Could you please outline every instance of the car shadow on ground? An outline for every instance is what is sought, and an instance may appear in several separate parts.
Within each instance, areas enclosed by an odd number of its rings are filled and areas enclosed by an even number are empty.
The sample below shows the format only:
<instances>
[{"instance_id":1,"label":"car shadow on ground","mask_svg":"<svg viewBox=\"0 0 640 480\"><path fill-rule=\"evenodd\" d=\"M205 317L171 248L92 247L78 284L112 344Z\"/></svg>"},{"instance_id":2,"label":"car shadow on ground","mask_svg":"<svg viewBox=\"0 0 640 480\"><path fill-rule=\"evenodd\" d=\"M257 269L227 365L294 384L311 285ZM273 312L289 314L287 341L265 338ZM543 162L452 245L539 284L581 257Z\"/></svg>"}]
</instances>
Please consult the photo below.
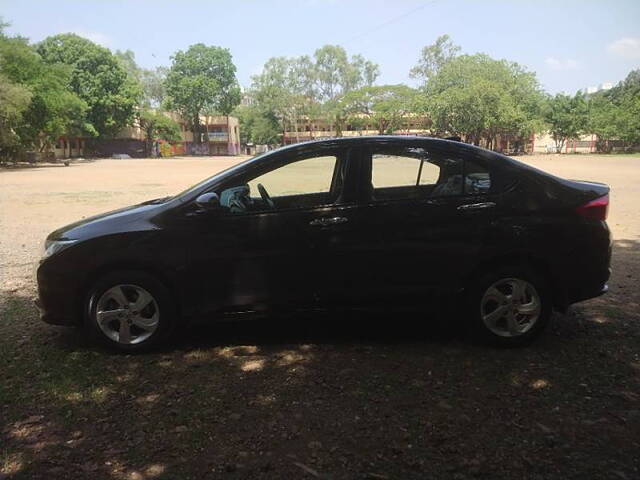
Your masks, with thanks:
<instances>
[{"instance_id":1,"label":"car shadow on ground","mask_svg":"<svg viewBox=\"0 0 640 480\"><path fill-rule=\"evenodd\" d=\"M17 478L218 478L224 474L245 478L433 478L479 476L489 478L605 478L602 472L619 472L618 478L635 478L640 468L638 449L640 382L638 292L640 241L617 241L614 250L614 274L609 295L587 302L565 315L555 315L548 331L533 345L520 349L500 350L470 343L446 322L426 322L421 315L355 313L267 319L194 327L179 337L172 346L146 355L115 355L86 342L78 331L41 325L28 295L21 291L7 292L0 306L0 357L3 381L0 391L0 443L3 447L0 473Z\"/></svg>"}]
</instances>

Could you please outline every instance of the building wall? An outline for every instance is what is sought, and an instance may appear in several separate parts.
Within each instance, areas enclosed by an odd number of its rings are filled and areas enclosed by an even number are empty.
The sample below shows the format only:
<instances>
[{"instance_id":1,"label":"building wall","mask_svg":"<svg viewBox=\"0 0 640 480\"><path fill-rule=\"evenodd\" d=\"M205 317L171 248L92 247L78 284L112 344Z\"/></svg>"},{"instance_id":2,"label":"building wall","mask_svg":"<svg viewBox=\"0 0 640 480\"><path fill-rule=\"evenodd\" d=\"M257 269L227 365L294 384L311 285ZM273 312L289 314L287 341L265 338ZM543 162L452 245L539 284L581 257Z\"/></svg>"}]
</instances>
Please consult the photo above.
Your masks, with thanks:
<instances>
[{"instance_id":1,"label":"building wall","mask_svg":"<svg viewBox=\"0 0 640 480\"><path fill-rule=\"evenodd\" d=\"M587 134L575 139L570 139L566 141L561 153L591 153L596 152L596 144L597 136L594 134ZM533 153L556 153L556 148L554 140L548 132L535 135Z\"/></svg>"},{"instance_id":2,"label":"building wall","mask_svg":"<svg viewBox=\"0 0 640 480\"><path fill-rule=\"evenodd\" d=\"M63 137L58 140L53 149L53 152L56 159L65 158L76 158L85 156L85 152L86 140L78 137Z\"/></svg>"}]
</instances>

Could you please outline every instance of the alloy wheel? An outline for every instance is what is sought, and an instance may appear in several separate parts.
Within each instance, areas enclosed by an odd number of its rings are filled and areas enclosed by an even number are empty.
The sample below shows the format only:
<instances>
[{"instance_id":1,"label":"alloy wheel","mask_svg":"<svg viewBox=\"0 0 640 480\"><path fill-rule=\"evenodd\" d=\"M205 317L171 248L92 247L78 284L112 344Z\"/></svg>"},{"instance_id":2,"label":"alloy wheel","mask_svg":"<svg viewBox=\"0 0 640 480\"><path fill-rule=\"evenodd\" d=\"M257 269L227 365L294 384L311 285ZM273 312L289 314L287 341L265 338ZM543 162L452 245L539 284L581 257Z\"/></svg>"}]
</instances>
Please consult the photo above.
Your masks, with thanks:
<instances>
[{"instance_id":1,"label":"alloy wheel","mask_svg":"<svg viewBox=\"0 0 640 480\"><path fill-rule=\"evenodd\" d=\"M94 319L101 331L110 339L122 345L138 344L148 339L156 330L159 324L159 307L153 296L145 289L137 285L121 284L108 289L102 294L98 300L94 315Z\"/></svg>"},{"instance_id":2,"label":"alloy wheel","mask_svg":"<svg viewBox=\"0 0 640 480\"><path fill-rule=\"evenodd\" d=\"M539 294L532 284L524 280L516 278L504 278L492 284L485 292L481 300L480 311L483 322L488 329L495 334L502 337L516 337L524 334L532 329L540 317L541 313L541 302Z\"/></svg>"}]
</instances>

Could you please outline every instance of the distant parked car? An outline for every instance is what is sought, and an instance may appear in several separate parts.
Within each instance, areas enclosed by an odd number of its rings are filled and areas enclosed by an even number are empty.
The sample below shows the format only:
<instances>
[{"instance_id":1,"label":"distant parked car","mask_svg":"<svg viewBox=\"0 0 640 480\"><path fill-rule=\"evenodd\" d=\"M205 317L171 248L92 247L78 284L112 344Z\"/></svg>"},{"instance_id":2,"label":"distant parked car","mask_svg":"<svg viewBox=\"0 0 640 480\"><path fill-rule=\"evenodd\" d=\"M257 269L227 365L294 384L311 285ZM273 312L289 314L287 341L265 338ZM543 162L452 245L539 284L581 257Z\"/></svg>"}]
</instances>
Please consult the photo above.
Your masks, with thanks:
<instances>
[{"instance_id":1,"label":"distant parked car","mask_svg":"<svg viewBox=\"0 0 640 480\"><path fill-rule=\"evenodd\" d=\"M610 272L610 235L606 222L609 188L604 184L560 179L505 156L459 142L427 138L382 136L338 139L297 144L266 153L220 173L174 197L159 199L80 221L49 234L37 275L42 320L56 325L84 325L98 339L121 350L132 351L155 345L186 325L186 319L217 319L240 313L344 307L384 308L413 305L427 312L438 306L462 306L459 318L468 322L479 337L504 345L520 345L541 333L553 310L605 293Z\"/></svg>"}]
</instances>

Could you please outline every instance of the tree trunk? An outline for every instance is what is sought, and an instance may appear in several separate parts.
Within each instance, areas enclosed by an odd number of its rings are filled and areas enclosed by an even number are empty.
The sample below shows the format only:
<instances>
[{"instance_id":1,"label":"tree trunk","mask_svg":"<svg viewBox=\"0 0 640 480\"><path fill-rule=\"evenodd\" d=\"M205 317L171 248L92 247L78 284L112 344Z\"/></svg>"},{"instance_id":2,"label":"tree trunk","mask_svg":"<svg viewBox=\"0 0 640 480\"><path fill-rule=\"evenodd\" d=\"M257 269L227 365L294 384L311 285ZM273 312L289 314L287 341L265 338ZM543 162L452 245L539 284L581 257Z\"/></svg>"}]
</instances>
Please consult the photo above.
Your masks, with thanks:
<instances>
[{"instance_id":1,"label":"tree trunk","mask_svg":"<svg viewBox=\"0 0 640 480\"><path fill-rule=\"evenodd\" d=\"M195 114L192 121L193 123L193 139L195 144L201 144L201 136L200 127L199 114Z\"/></svg>"},{"instance_id":2,"label":"tree trunk","mask_svg":"<svg viewBox=\"0 0 640 480\"><path fill-rule=\"evenodd\" d=\"M227 139L227 154L230 155L231 155L231 150L230 145L231 147L231 135L229 125L229 115L226 115L226 119Z\"/></svg>"}]
</instances>

